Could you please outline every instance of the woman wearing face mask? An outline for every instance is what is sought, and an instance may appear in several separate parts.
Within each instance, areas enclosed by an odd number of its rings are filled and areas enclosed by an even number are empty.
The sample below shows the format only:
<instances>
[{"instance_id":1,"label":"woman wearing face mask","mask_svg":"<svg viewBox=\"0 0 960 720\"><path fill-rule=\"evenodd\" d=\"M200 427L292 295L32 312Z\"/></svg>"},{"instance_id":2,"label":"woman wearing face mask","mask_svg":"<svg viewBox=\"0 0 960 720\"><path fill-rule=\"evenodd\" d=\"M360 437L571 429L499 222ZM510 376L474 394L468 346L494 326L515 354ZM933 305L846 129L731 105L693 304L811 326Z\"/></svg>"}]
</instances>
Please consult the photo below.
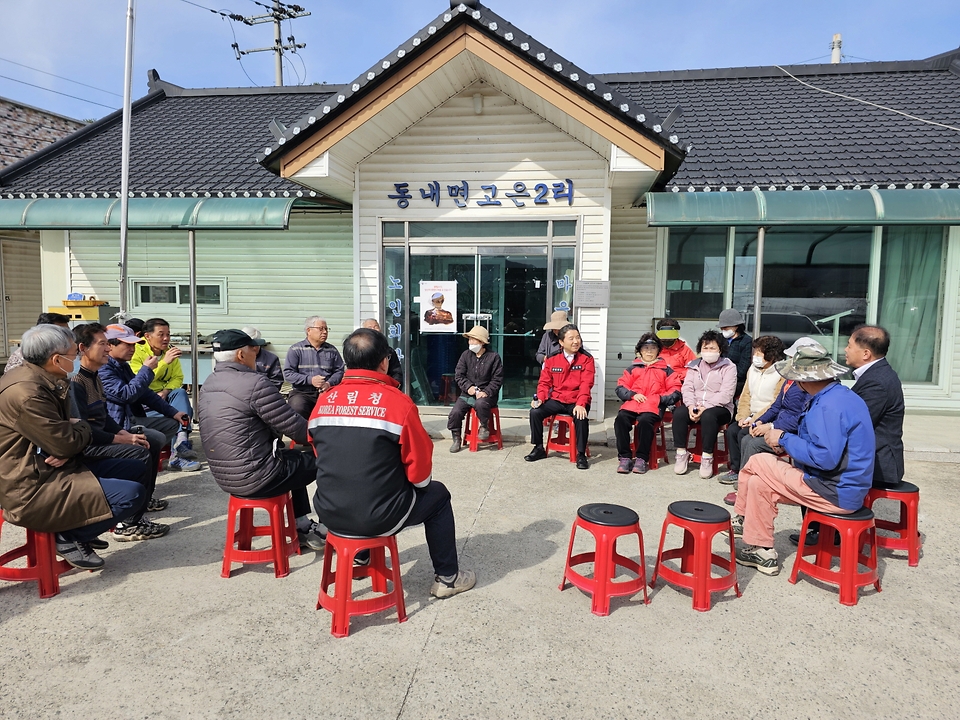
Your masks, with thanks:
<instances>
[{"instance_id":1,"label":"woman wearing face mask","mask_svg":"<svg viewBox=\"0 0 960 720\"><path fill-rule=\"evenodd\" d=\"M737 371L737 383L734 397L739 398L744 386L747 372L751 366L752 350L752 337L745 332L746 328L744 319L740 312L731 308L721 312L719 317L718 324L724 337L729 344L728 358L735 364Z\"/></svg>"},{"instance_id":2,"label":"woman wearing face mask","mask_svg":"<svg viewBox=\"0 0 960 720\"><path fill-rule=\"evenodd\" d=\"M658 337L650 332L640 337L635 349L637 357L631 366L625 370L616 387L617 396L624 401L614 423L619 459L617 472L623 474L630 473L645 474L648 469L649 454L653 439L655 426L661 417L662 407L679 401L681 384L678 377L660 356L662 344ZM635 462L631 451L631 431L635 422L638 429L638 437Z\"/></svg>"},{"instance_id":3,"label":"woman wearing face mask","mask_svg":"<svg viewBox=\"0 0 960 720\"><path fill-rule=\"evenodd\" d=\"M476 412L479 425L478 438L486 441L489 437L489 420L492 408L496 407L500 388L503 382L503 365L500 356L495 352L488 350L489 340L489 332L485 327L477 325L463 335L468 341L468 349L462 353L455 368L455 380L462 393L458 398L448 416L448 428L452 435L451 453L457 453L462 448L462 421L473 405Z\"/></svg>"},{"instance_id":4,"label":"woman wearing face mask","mask_svg":"<svg viewBox=\"0 0 960 720\"><path fill-rule=\"evenodd\" d=\"M737 406L736 423L730 423L725 434L727 447L729 454L729 471L717 478L721 484L736 484L741 466L741 440L750 433L750 429L756 424L756 420L770 408L777 396L783 383L783 379L774 367L774 363L784 359L784 346L779 338L772 336L761 336L752 342L753 354L745 385Z\"/></svg>"},{"instance_id":5,"label":"woman wearing face mask","mask_svg":"<svg viewBox=\"0 0 960 720\"><path fill-rule=\"evenodd\" d=\"M713 476L713 454L720 426L729 423L732 417L734 392L736 385L736 367L727 357L728 343L721 333L710 330L702 333L696 348L701 357L688 364L688 373L682 387L683 405L676 408L673 414L674 445L677 450L675 474L686 474L691 454L686 450L690 423L699 424L702 435L702 455L700 476L706 480Z\"/></svg>"}]
</instances>

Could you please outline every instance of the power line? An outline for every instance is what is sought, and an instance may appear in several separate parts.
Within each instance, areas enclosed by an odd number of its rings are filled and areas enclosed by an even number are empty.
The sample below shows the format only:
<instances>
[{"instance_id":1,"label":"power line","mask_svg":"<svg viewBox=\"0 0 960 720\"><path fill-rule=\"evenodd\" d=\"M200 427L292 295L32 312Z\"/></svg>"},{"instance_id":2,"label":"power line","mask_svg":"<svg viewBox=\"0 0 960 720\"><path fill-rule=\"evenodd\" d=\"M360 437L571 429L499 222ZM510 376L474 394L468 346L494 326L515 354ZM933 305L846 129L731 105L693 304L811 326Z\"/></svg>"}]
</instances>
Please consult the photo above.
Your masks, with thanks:
<instances>
[{"instance_id":1,"label":"power line","mask_svg":"<svg viewBox=\"0 0 960 720\"><path fill-rule=\"evenodd\" d=\"M236 58L240 66L242 71L249 81L253 86L259 87L261 86L257 83L250 77L243 64L241 56L237 53ZM233 24L229 25L229 26L233 35L234 42L232 47L237 48L238 46L235 30Z\"/></svg>"},{"instance_id":2,"label":"power line","mask_svg":"<svg viewBox=\"0 0 960 720\"><path fill-rule=\"evenodd\" d=\"M23 84L49 92L85 102L91 104L97 105L112 110L116 110L115 106L108 105L58 91L47 88L4 75L0 75L0 78Z\"/></svg>"},{"instance_id":3,"label":"power line","mask_svg":"<svg viewBox=\"0 0 960 720\"><path fill-rule=\"evenodd\" d=\"M246 18L239 14L217 10L201 5L190 0L181 0L179 1L221 16L225 18L250 25L253 23L248 22Z\"/></svg>"},{"instance_id":4,"label":"power line","mask_svg":"<svg viewBox=\"0 0 960 720\"><path fill-rule=\"evenodd\" d=\"M57 78L92 89L119 97L123 95L110 91L62 76L58 75L11 60L0 57L0 61L2 61L37 72Z\"/></svg>"}]
</instances>

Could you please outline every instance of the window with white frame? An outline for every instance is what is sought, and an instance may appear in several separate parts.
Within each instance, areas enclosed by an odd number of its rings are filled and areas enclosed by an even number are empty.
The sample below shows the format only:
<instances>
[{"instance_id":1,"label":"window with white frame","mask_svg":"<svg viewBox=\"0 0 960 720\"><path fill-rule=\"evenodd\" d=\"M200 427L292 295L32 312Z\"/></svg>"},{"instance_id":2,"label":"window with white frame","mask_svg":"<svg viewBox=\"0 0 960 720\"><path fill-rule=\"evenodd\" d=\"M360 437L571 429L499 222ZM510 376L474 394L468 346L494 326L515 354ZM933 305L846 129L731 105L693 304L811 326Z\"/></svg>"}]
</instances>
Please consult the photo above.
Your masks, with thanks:
<instances>
[{"instance_id":1,"label":"window with white frame","mask_svg":"<svg viewBox=\"0 0 960 720\"><path fill-rule=\"evenodd\" d=\"M133 309L154 310L181 308L188 308L190 304L190 284L180 279L139 279L135 278L131 280L132 286ZM226 278L199 278L196 285L197 305L207 310L219 310L223 312L227 311Z\"/></svg>"}]
</instances>

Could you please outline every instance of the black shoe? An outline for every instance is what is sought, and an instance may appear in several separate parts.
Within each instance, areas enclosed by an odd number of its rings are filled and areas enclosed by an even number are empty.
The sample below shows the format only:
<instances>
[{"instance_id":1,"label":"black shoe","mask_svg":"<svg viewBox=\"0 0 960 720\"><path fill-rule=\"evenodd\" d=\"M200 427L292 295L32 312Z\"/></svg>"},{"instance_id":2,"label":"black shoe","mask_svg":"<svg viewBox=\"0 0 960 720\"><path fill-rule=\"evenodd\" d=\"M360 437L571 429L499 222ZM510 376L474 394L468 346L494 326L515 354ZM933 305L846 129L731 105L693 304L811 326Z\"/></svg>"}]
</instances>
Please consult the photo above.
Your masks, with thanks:
<instances>
[{"instance_id":1,"label":"black shoe","mask_svg":"<svg viewBox=\"0 0 960 720\"><path fill-rule=\"evenodd\" d=\"M62 543L58 542L56 552L61 557L69 564L74 567L79 569L92 570L102 568L105 561L94 552L89 543L72 542Z\"/></svg>"},{"instance_id":2,"label":"black shoe","mask_svg":"<svg viewBox=\"0 0 960 720\"><path fill-rule=\"evenodd\" d=\"M805 538L804 545L807 546L812 546L817 544L819 540L819 531L808 531ZM799 546L800 537L799 533L792 533L789 537L791 543L796 546Z\"/></svg>"},{"instance_id":3,"label":"black shoe","mask_svg":"<svg viewBox=\"0 0 960 720\"><path fill-rule=\"evenodd\" d=\"M104 550L109 548L109 543L106 541L99 538L96 538L88 543L93 550Z\"/></svg>"},{"instance_id":4,"label":"black shoe","mask_svg":"<svg viewBox=\"0 0 960 720\"><path fill-rule=\"evenodd\" d=\"M546 458L547 454L542 446L536 445L538 446L534 446L530 453L529 453L523 458L529 462L534 462Z\"/></svg>"},{"instance_id":5,"label":"black shoe","mask_svg":"<svg viewBox=\"0 0 960 720\"><path fill-rule=\"evenodd\" d=\"M589 468L589 463L586 454L578 454L576 465L577 469L585 470Z\"/></svg>"},{"instance_id":6,"label":"black shoe","mask_svg":"<svg viewBox=\"0 0 960 720\"><path fill-rule=\"evenodd\" d=\"M324 530L323 526L314 521L306 531L297 530L299 544L301 548L306 548L318 552L323 552L326 543Z\"/></svg>"},{"instance_id":7,"label":"black shoe","mask_svg":"<svg viewBox=\"0 0 960 720\"><path fill-rule=\"evenodd\" d=\"M460 451L462 447L462 438L460 432L453 432L452 435L452 442L448 452L452 453L456 453Z\"/></svg>"}]
</instances>

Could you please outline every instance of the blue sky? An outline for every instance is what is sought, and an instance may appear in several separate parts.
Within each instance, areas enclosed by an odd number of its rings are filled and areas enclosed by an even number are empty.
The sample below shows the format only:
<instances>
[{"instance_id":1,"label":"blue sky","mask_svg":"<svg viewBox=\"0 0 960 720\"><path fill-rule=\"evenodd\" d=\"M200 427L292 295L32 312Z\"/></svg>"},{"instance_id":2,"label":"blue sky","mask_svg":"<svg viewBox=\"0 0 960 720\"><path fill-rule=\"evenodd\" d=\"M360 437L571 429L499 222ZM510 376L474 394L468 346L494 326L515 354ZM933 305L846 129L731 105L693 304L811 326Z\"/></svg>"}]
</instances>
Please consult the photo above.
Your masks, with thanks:
<instances>
[{"instance_id":1,"label":"blue sky","mask_svg":"<svg viewBox=\"0 0 960 720\"><path fill-rule=\"evenodd\" d=\"M960 46L960 1L928 0L910 3L899 0L841 0L763 1L686 0L682 3L628 0L553 0L546 2L487 0L488 8L592 73L789 64L827 57L832 34L842 32L845 61L922 59ZM82 119L98 118L121 106L126 0L0 0L0 96ZM273 58L271 53L248 55L239 64L230 46L236 40L241 48L262 47L273 43L272 24L246 27L181 0L138 0L132 97L146 94L146 71L155 67L163 79L187 87L224 87L274 84ZM292 35L308 46L284 65L285 84L322 82L342 83L351 80L450 7L447 0L298 0L313 15L292 23ZM189 0L201 6L251 16L264 10L252 0ZM87 87L45 74L39 70L93 86ZM80 100L49 92L33 85L75 96ZM291 26L284 24L283 36L291 35Z\"/></svg>"}]
</instances>

